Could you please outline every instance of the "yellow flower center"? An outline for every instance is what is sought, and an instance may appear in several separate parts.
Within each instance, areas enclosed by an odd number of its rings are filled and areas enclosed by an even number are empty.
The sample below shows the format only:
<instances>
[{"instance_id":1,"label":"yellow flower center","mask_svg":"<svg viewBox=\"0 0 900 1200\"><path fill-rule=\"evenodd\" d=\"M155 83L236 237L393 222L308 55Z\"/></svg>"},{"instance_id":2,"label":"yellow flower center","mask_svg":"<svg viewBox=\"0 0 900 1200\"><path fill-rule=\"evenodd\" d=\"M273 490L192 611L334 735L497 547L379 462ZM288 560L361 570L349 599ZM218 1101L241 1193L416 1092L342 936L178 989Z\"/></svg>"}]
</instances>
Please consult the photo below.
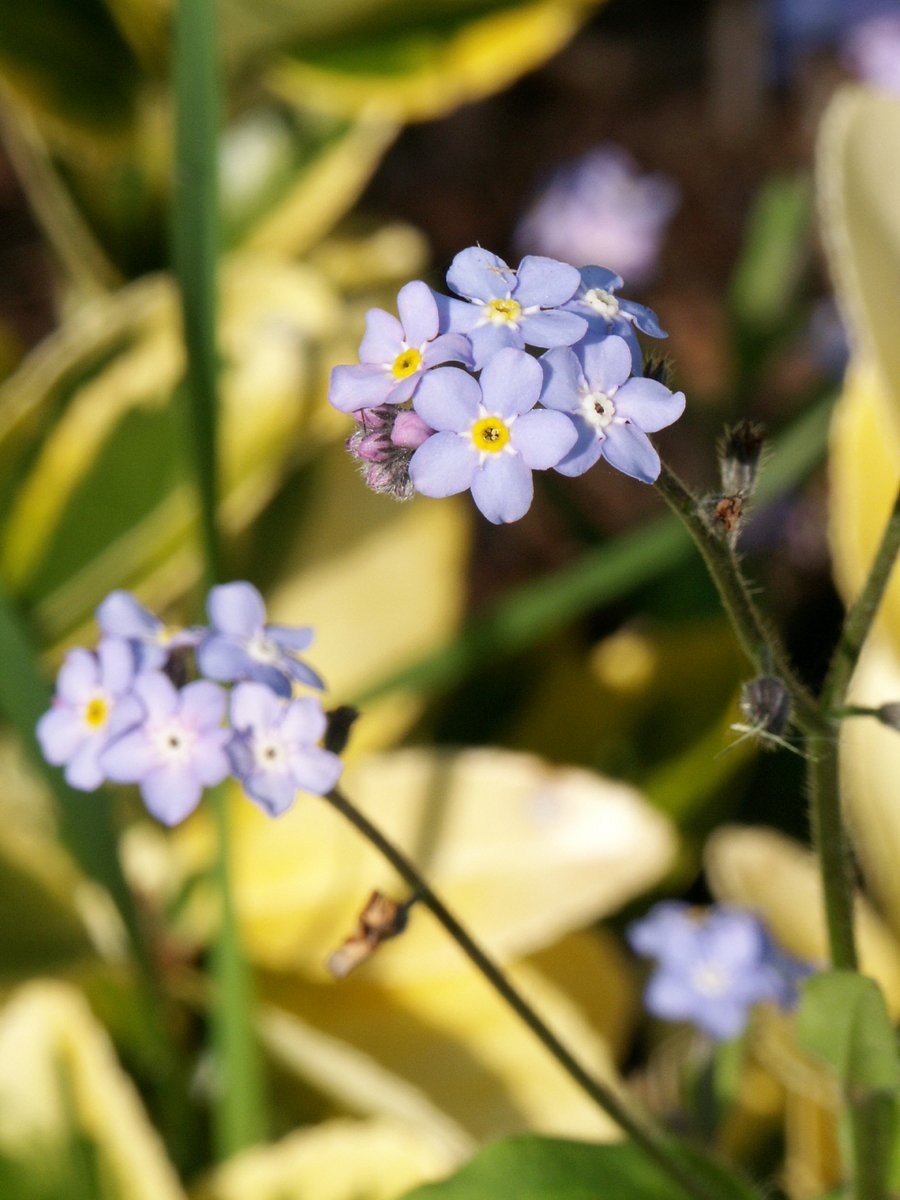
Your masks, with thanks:
<instances>
[{"instance_id":1,"label":"yellow flower center","mask_svg":"<svg viewBox=\"0 0 900 1200\"><path fill-rule=\"evenodd\" d=\"M510 437L509 429L498 417L490 416L477 421L472 428L472 438L477 450L493 453L501 451L508 442Z\"/></svg>"},{"instance_id":2,"label":"yellow flower center","mask_svg":"<svg viewBox=\"0 0 900 1200\"><path fill-rule=\"evenodd\" d=\"M422 360L421 352L414 348L409 348L397 356L393 364L392 371L395 378L399 379L403 379L414 373L420 367Z\"/></svg>"},{"instance_id":3,"label":"yellow flower center","mask_svg":"<svg viewBox=\"0 0 900 1200\"><path fill-rule=\"evenodd\" d=\"M516 322L520 316L522 311L520 304L512 299L493 299L487 307L490 320L495 324L512 323Z\"/></svg>"},{"instance_id":4,"label":"yellow flower center","mask_svg":"<svg viewBox=\"0 0 900 1200\"><path fill-rule=\"evenodd\" d=\"M88 703L85 709L84 717L86 724L92 728L101 728L105 723L109 714L109 706L106 700L101 697L94 697Z\"/></svg>"}]
</instances>

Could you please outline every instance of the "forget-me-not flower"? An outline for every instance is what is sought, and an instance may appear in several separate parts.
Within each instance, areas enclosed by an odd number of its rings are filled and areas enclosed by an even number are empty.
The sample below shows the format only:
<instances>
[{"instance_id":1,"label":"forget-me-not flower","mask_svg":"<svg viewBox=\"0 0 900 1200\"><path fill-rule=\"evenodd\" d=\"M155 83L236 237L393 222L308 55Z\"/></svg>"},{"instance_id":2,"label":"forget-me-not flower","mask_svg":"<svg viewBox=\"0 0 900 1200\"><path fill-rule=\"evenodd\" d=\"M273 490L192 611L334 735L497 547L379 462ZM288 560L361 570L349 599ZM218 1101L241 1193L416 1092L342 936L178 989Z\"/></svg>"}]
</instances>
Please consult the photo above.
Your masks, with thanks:
<instances>
[{"instance_id":1,"label":"forget-me-not flower","mask_svg":"<svg viewBox=\"0 0 900 1200\"><path fill-rule=\"evenodd\" d=\"M554 469L567 476L579 476L602 456L615 468L645 483L652 483L659 475L661 460L646 435L668 426L682 414L685 404L684 393L673 393L657 380L631 375L632 359L628 344L614 334L598 342L585 341L572 348L562 347L548 351L539 361L546 377L541 402L549 408L565 412L574 422L578 435L576 444Z\"/></svg>"},{"instance_id":2,"label":"forget-me-not flower","mask_svg":"<svg viewBox=\"0 0 900 1200\"><path fill-rule=\"evenodd\" d=\"M259 591L250 583L239 581L213 587L209 594L207 606L212 631L200 642L197 651L198 666L202 674L221 682L257 681L265 684L280 696L290 697L295 682L322 689L323 681L298 655L312 643L313 629L266 624L265 604Z\"/></svg>"},{"instance_id":3,"label":"forget-me-not flower","mask_svg":"<svg viewBox=\"0 0 900 1200\"><path fill-rule=\"evenodd\" d=\"M326 719L318 700L312 696L287 701L281 700L265 684L243 683L236 686L231 697L231 723L235 732L228 746L228 752L232 767L247 794L271 816L278 816L290 807L298 790L321 795L333 788L340 777L342 766L339 756L317 745L326 731Z\"/></svg>"},{"instance_id":4,"label":"forget-me-not flower","mask_svg":"<svg viewBox=\"0 0 900 1200\"><path fill-rule=\"evenodd\" d=\"M203 633L200 629L173 630L141 604L130 592L119 589L112 592L101 602L96 611L97 624L104 636L125 639L132 648L138 670L162 669L174 649L196 645Z\"/></svg>"},{"instance_id":5,"label":"forget-me-not flower","mask_svg":"<svg viewBox=\"0 0 900 1200\"><path fill-rule=\"evenodd\" d=\"M689 1022L718 1041L736 1037L745 1029L753 1005L766 1000L787 1009L796 1002L798 982L812 970L777 947L755 913L726 907L712 908L703 920L693 918L689 905L671 900L655 906L645 918L629 926L628 940L638 954L658 960L647 987L644 1004L649 1012L661 1018Z\"/></svg>"},{"instance_id":6,"label":"forget-me-not flower","mask_svg":"<svg viewBox=\"0 0 900 1200\"><path fill-rule=\"evenodd\" d=\"M456 254L447 275L447 284L463 301L435 294L441 317L442 328L467 334L473 348L475 369L483 367L495 353L504 348L524 349L525 345L542 348L573 344L586 334L587 324L581 317L562 308L575 294L581 280L575 267L546 257L526 256L515 270L494 254L479 247L471 247Z\"/></svg>"},{"instance_id":7,"label":"forget-me-not flower","mask_svg":"<svg viewBox=\"0 0 900 1200\"><path fill-rule=\"evenodd\" d=\"M648 307L619 297L615 294L623 285L623 278L606 268L588 265L580 270L580 284L574 296L565 306L566 310L585 318L588 326L587 340L600 340L613 333L626 341L631 351L634 374L640 374L643 369L642 351L635 331L639 330L649 336L662 339L668 336L659 324L656 314Z\"/></svg>"},{"instance_id":8,"label":"forget-me-not flower","mask_svg":"<svg viewBox=\"0 0 900 1200\"><path fill-rule=\"evenodd\" d=\"M505 348L494 355L482 371L480 381L458 368L447 367L431 372L423 382L414 400L416 411L436 432L414 452L408 469L416 490L430 497L444 497L471 489L474 502L486 518L496 524L516 521L526 513L533 498L532 470L552 467L562 459L576 442L576 430L570 419L562 413L535 409L544 379L538 361L523 351Z\"/></svg>"},{"instance_id":9,"label":"forget-me-not flower","mask_svg":"<svg viewBox=\"0 0 900 1200\"><path fill-rule=\"evenodd\" d=\"M572 263L605 263L634 283L646 283L654 274L666 228L678 204L678 189L672 180L662 174L641 174L630 154L618 145L602 145L594 148L575 161L559 168L549 180L515 230L517 245L525 252L534 252Z\"/></svg>"},{"instance_id":10,"label":"forget-me-not flower","mask_svg":"<svg viewBox=\"0 0 900 1200\"><path fill-rule=\"evenodd\" d=\"M138 784L146 808L161 821L170 826L184 819L198 805L204 787L215 786L227 777L231 766L224 747L230 735L221 723L225 714L226 696L222 688L206 680L196 680L178 691L168 676L158 670L139 674L134 682L133 695L142 705L143 717L139 725L110 743L101 755L101 765L107 777L114 782Z\"/></svg>"},{"instance_id":11,"label":"forget-me-not flower","mask_svg":"<svg viewBox=\"0 0 900 1200\"><path fill-rule=\"evenodd\" d=\"M410 400L424 375L430 368L450 362L472 363L472 351L468 339L459 332L440 333L438 306L431 289L422 281L413 281L401 288L397 299L399 318L379 308L370 309L365 320L367 327L359 349L360 364L335 366L332 370L328 398L333 407L345 414L388 404L401 404Z\"/></svg>"},{"instance_id":12,"label":"forget-me-not flower","mask_svg":"<svg viewBox=\"0 0 900 1200\"><path fill-rule=\"evenodd\" d=\"M60 670L52 706L38 721L36 733L44 758L54 766L65 766L65 778L71 787L92 792L103 782L106 774L100 762L100 755L110 741L142 719L142 705L130 694L135 672L134 656L127 642L120 639L108 638L101 641L96 653L80 647L69 651Z\"/></svg>"}]
</instances>

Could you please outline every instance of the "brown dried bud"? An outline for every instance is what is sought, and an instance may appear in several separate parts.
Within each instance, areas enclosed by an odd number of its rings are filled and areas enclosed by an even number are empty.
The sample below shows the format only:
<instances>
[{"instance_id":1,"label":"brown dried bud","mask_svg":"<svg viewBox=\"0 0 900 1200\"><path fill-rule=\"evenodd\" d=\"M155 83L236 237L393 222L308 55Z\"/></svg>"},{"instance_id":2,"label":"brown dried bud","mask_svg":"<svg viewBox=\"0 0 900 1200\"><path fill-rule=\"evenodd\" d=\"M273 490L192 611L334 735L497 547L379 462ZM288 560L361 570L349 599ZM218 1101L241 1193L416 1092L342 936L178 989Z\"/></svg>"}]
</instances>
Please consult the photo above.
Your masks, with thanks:
<instances>
[{"instance_id":1,"label":"brown dried bud","mask_svg":"<svg viewBox=\"0 0 900 1200\"><path fill-rule=\"evenodd\" d=\"M399 935L405 930L408 920L408 914L415 897L403 903L395 901L377 890L372 893L360 914L355 932L329 957L326 967L338 979L343 979L353 970L371 957L383 942Z\"/></svg>"},{"instance_id":2,"label":"brown dried bud","mask_svg":"<svg viewBox=\"0 0 900 1200\"><path fill-rule=\"evenodd\" d=\"M717 446L722 491L727 498L749 499L755 490L759 464L765 441L764 426L746 419L726 428Z\"/></svg>"}]
</instances>

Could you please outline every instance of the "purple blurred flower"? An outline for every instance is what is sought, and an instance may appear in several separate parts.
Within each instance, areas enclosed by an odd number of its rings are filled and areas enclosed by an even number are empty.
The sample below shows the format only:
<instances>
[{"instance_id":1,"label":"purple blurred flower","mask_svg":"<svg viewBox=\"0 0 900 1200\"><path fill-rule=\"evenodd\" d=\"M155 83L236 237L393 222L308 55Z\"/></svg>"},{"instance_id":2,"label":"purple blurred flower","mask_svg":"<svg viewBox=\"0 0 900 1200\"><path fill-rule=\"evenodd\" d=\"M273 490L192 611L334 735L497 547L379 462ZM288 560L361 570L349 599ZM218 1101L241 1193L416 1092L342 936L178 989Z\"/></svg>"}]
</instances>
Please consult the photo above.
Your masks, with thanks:
<instances>
[{"instance_id":1,"label":"purple blurred flower","mask_svg":"<svg viewBox=\"0 0 900 1200\"><path fill-rule=\"evenodd\" d=\"M101 764L108 778L118 783L137 783L147 808L160 821L171 826L184 819L198 804L204 787L211 787L223 781L229 773L229 761L224 748L230 732L221 725L225 710L225 692L217 685L204 680L192 682L179 691L164 673L153 671L137 675L132 694L142 703L144 715L140 725L110 743L102 753Z\"/></svg>"},{"instance_id":2,"label":"purple blurred flower","mask_svg":"<svg viewBox=\"0 0 900 1200\"><path fill-rule=\"evenodd\" d=\"M655 380L638 376L631 377L632 361L628 346L622 338L613 335L599 342L583 342L573 348L560 347L549 351L539 359L546 380L540 401L549 408L565 412L573 421L577 431L577 441L566 456L556 464L556 470L567 476L579 476L602 456L615 468L645 483L653 483L660 471L659 457L646 435L668 426L683 413L685 402L683 393L674 393Z\"/></svg>"},{"instance_id":3,"label":"purple blurred flower","mask_svg":"<svg viewBox=\"0 0 900 1200\"><path fill-rule=\"evenodd\" d=\"M843 57L849 68L861 81L893 93L900 93L900 14L894 1L894 11L884 12L857 23L846 34L842 44Z\"/></svg>"},{"instance_id":4,"label":"purple blurred flower","mask_svg":"<svg viewBox=\"0 0 900 1200\"><path fill-rule=\"evenodd\" d=\"M460 333L439 333L439 316L437 303L431 290L424 282L414 281L402 287L397 300L400 319L381 309L373 308L366 315L367 328L359 349L360 364L336 367L332 370L328 401L339 411L349 413L389 404L401 404L411 399L419 383L430 368L453 361L471 365L472 353L468 339Z\"/></svg>"},{"instance_id":5,"label":"purple blurred flower","mask_svg":"<svg viewBox=\"0 0 900 1200\"><path fill-rule=\"evenodd\" d=\"M231 697L231 720L235 733L227 749L232 767L248 795L271 816L280 815L292 804L298 789L320 795L332 790L340 776L343 764L338 756L318 746L326 728L326 718L317 698L307 697L284 702L262 683L242 683L235 688Z\"/></svg>"},{"instance_id":6,"label":"purple blurred flower","mask_svg":"<svg viewBox=\"0 0 900 1200\"><path fill-rule=\"evenodd\" d=\"M124 639L131 645L139 671L163 668L172 650L196 645L204 633L199 629L171 630L160 619L150 612L129 592L122 590L115 590L108 595L97 608L96 619L102 635Z\"/></svg>"},{"instance_id":7,"label":"purple blurred flower","mask_svg":"<svg viewBox=\"0 0 900 1200\"><path fill-rule=\"evenodd\" d=\"M766 5L777 78L782 81L789 78L796 68L799 61L825 47L833 46L847 36L854 26L882 14L895 12L897 0L768 0Z\"/></svg>"},{"instance_id":8,"label":"purple blurred flower","mask_svg":"<svg viewBox=\"0 0 900 1200\"><path fill-rule=\"evenodd\" d=\"M646 1009L655 1016L689 1022L718 1041L737 1037L747 1024L752 1006L766 1000L787 1009L796 1002L798 984L813 968L794 959L776 946L755 913L724 907L711 909L703 921L695 920L688 905L673 900L656 905L644 919L629 926L628 940L639 955L657 959L657 967L650 979L645 996Z\"/></svg>"},{"instance_id":9,"label":"purple blurred flower","mask_svg":"<svg viewBox=\"0 0 900 1200\"><path fill-rule=\"evenodd\" d=\"M70 650L58 674L57 689L51 708L38 721L36 735L45 759L54 766L66 766L65 777L70 786L86 791L94 791L106 776L99 760L102 752L111 740L141 720L143 709L130 693L135 671L134 655L125 640L109 638L101 642L96 653L81 648Z\"/></svg>"},{"instance_id":10,"label":"purple blurred flower","mask_svg":"<svg viewBox=\"0 0 900 1200\"><path fill-rule=\"evenodd\" d=\"M253 680L264 683L281 696L290 697L293 681L317 688L325 687L321 678L297 655L313 641L313 629L265 624L265 604L259 592L251 583L241 581L212 587L207 604L212 630L200 643L197 653L198 665L202 674L222 682Z\"/></svg>"},{"instance_id":11,"label":"purple blurred flower","mask_svg":"<svg viewBox=\"0 0 900 1200\"><path fill-rule=\"evenodd\" d=\"M576 431L570 419L559 412L533 411L541 391L542 374L539 362L526 353L512 348L498 351L482 371L480 383L461 369L449 367L436 370L424 380L415 399L416 410L436 432L415 451L410 462L410 476L417 491L432 497L444 497L470 489L475 503L486 518L496 524L516 521L529 510L533 494L532 470L553 467L575 443Z\"/></svg>"},{"instance_id":12,"label":"purple blurred flower","mask_svg":"<svg viewBox=\"0 0 900 1200\"><path fill-rule=\"evenodd\" d=\"M533 252L577 264L604 263L637 284L645 283L655 275L660 249L668 224L679 203L678 189L672 180L661 174L641 175L632 157L619 146L604 145L591 150L576 161L559 169L550 179L516 229L516 244L524 252Z\"/></svg>"},{"instance_id":13,"label":"purple blurred flower","mask_svg":"<svg viewBox=\"0 0 900 1200\"><path fill-rule=\"evenodd\" d=\"M523 349L527 345L543 348L573 344L586 333L586 323L573 313L561 311L561 306L571 299L579 285L578 271L567 264L543 257L525 256L516 271L495 255L479 247L469 247L456 255L447 274L448 285L463 301L435 294L443 329L467 334L472 345L476 370L482 368L496 352L505 348Z\"/></svg>"},{"instance_id":14,"label":"purple blurred flower","mask_svg":"<svg viewBox=\"0 0 900 1200\"><path fill-rule=\"evenodd\" d=\"M641 374L643 367L643 356L635 329L655 338L666 338L667 334L660 326L655 313L646 306L617 297L615 293L623 284L621 277L603 267L589 266L580 270L580 285L575 295L564 308L586 318L588 325L587 340L597 340L613 334L623 338L631 350L634 374Z\"/></svg>"}]
</instances>

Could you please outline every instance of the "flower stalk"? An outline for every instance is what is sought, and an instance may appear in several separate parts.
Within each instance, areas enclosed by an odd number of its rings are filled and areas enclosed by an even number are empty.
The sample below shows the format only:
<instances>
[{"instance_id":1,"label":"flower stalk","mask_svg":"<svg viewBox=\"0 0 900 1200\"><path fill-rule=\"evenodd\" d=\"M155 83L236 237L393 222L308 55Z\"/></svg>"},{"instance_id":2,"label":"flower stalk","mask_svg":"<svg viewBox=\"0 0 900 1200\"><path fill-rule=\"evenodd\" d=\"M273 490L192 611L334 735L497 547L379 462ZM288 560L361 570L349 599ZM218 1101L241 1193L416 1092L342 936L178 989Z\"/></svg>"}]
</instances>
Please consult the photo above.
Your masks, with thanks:
<instances>
[{"instance_id":1,"label":"flower stalk","mask_svg":"<svg viewBox=\"0 0 900 1200\"><path fill-rule=\"evenodd\" d=\"M511 982L503 971L486 953L431 888L410 859L338 789L334 788L322 797L338 812L381 854L413 891L416 901L430 911L476 969L539 1040L565 1071L603 1112L610 1116L635 1143L693 1200L725 1200L720 1186L714 1187L676 1152L676 1143L645 1114L639 1113L609 1086L591 1074L559 1039ZM758 1195L742 1183L739 1195L747 1197Z\"/></svg>"}]
</instances>

